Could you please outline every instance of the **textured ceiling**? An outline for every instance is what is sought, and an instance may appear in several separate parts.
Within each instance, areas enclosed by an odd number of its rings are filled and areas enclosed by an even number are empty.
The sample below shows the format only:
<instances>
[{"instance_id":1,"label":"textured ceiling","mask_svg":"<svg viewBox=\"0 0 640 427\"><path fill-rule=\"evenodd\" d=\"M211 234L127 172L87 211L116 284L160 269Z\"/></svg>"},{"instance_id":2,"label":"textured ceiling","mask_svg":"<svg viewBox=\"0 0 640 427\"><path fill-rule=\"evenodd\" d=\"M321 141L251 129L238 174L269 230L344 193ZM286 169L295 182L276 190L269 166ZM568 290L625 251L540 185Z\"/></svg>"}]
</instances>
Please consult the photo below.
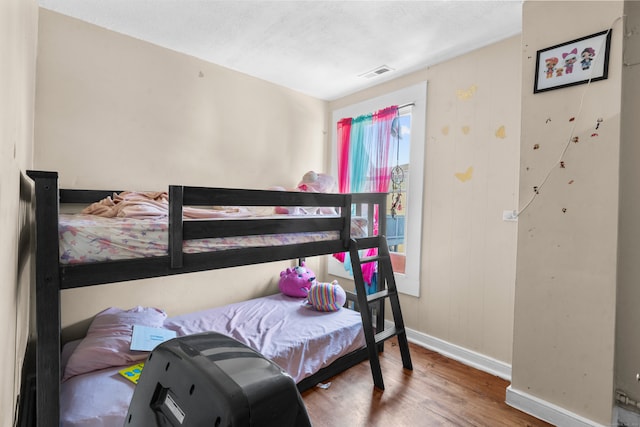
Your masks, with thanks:
<instances>
[{"instance_id":1,"label":"textured ceiling","mask_svg":"<svg viewBox=\"0 0 640 427\"><path fill-rule=\"evenodd\" d=\"M39 0L40 6L124 34L284 86L320 99L331 100L462 54L521 32L521 0L427 1L228 1L206 0ZM394 70L373 78L360 77L384 64Z\"/></svg>"}]
</instances>

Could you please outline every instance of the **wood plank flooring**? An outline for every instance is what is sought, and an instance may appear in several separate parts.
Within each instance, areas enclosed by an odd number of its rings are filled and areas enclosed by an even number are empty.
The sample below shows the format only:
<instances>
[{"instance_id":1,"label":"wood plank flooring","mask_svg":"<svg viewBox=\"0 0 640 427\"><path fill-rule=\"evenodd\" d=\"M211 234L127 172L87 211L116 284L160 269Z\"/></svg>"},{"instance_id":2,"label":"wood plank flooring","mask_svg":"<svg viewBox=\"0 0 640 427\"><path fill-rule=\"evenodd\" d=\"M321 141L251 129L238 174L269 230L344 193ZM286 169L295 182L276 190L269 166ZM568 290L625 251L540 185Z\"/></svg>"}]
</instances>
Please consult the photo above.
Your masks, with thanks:
<instances>
[{"instance_id":1,"label":"wood plank flooring","mask_svg":"<svg viewBox=\"0 0 640 427\"><path fill-rule=\"evenodd\" d=\"M313 426L318 427L397 427L448 426L511 427L515 426L546 427L552 426L511 407L504 402L508 381L472 368L414 344L409 344L414 370L404 371L397 344L395 339L386 342L384 352L380 358L386 390L382 392L374 388L368 361L363 362L331 379L331 386L326 389L316 387L306 391L302 395Z\"/></svg>"}]
</instances>

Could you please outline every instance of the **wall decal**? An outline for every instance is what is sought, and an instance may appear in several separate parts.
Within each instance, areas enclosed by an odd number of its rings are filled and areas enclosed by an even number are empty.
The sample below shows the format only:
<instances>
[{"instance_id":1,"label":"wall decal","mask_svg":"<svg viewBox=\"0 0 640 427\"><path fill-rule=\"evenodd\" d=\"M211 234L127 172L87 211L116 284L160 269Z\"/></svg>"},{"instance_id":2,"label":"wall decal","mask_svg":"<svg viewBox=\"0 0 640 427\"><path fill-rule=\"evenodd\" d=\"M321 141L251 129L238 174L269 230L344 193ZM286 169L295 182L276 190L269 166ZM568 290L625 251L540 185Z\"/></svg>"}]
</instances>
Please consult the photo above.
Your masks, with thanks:
<instances>
[{"instance_id":1,"label":"wall decal","mask_svg":"<svg viewBox=\"0 0 640 427\"><path fill-rule=\"evenodd\" d=\"M470 126L466 125L467 126L462 126L461 131L462 129L463 134L467 135L468 133L469 135L470 130Z\"/></svg>"},{"instance_id":2,"label":"wall decal","mask_svg":"<svg viewBox=\"0 0 640 427\"><path fill-rule=\"evenodd\" d=\"M475 84L470 87L470 88L465 90L461 89L457 89L457 95L458 99L463 100L471 99L477 90L477 86Z\"/></svg>"},{"instance_id":3,"label":"wall decal","mask_svg":"<svg viewBox=\"0 0 640 427\"><path fill-rule=\"evenodd\" d=\"M497 138L504 139L506 136L505 126L503 125L496 130L495 135Z\"/></svg>"},{"instance_id":4,"label":"wall decal","mask_svg":"<svg viewBox=\"0 0 640 427\"><path fill-rule=\"evenodd\" d=\"M443 126L441 132L442 130L442 134L446 136L447 134L448 136L449 130L449 126Z\"/></svg>"},{"instance_id":5,"label":"wall decal","mask_svg":"<svg viewBox=\"0 0 640 427\"><path fill-rule=\"evenodd\" d=\"M461 173L455 173L455 177L459 180L464 183L472 178L473 171L473 167L469 166L465 172Z\"/></svg>"}]
</instances>

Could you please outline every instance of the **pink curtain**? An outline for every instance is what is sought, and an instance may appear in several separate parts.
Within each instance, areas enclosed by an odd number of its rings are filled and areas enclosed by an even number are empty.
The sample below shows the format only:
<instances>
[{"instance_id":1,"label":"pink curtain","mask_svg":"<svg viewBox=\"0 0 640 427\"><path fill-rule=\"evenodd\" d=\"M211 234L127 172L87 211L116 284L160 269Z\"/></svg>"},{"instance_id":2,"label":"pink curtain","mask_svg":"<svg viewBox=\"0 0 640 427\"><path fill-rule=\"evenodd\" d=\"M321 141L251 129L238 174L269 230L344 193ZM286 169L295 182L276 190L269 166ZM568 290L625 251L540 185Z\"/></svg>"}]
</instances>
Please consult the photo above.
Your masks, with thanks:
<instances>
[{"instance_id":1,"label":"pink curtain","mask_svg":"<svg viewBox=\"0 0 640 427\"><path fill-rule=\"evenodd\" d=\"M338 167L338 184L340 193L346 193L350 191L349 170L349 161L350 137L352 118L342 118L337 125L337 145Z\"/></svg>"},{"instance_id":2,"label":"pink curtain","mask_svg":"<svg viewBox=\"0 0 640 427\"><path fill-rule=\"evenodd\" d=\"M352 118L342 118L337 125L337 146L338 168L338 191L341 193L347 193L350 191L349 168L349 157L351 134L351 130ZM337 253L332 256L344 264L345 259L345 253Z\"/></svg>"},{"instance_id":3,"label":"pink curtain","mask_svg":"<svg viewBox=\"0 0 640 427\"><path fill-rule=\"evenodd\" d=\"M338 175L339 191L343 193L363 190L352 188L353 183L361 183L367 180L368 186L363 191L380 192L388 192L389 188L392 166L390 156L392 139L391 134L392 123L398 112L397 106L389 106L372 114L372 121L367 123L371 128L366 131L354 128L352 118L343 118L337 123L338 165ZM371 284L376 267L374 263L369 263L362 266L363 275L366 283ZM356 145L352 144L352 138L358 138L357 147L365 147L367 156L355 155L352 151ZM378 233L379 212L375 209L373 221L374 233ZM344 263L345 253L333 255L340 261ZM372 256L378 252L374 249L368 249L366 256ZM351 165L355 161L368 163L366 164ZM363 176L350 176L350 173L356 173Z\"/></svg>"}]
</instances>

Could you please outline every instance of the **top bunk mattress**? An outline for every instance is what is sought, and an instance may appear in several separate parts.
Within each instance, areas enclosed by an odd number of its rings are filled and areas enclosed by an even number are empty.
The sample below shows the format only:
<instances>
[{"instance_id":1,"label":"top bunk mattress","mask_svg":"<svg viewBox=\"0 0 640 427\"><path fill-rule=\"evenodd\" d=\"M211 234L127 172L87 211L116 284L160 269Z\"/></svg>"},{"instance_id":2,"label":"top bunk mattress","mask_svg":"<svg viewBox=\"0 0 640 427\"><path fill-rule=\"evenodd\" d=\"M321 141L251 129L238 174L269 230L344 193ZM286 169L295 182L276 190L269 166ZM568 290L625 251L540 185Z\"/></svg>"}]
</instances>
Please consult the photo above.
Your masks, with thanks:
<instances>
[{"instance_id":1,"label":"top bunk mattress","mask_svg":"<svg viewBox=\"0 0 640 427\"><path fill-rule=\"evenodd\" d=\"M148 257L165 256L168 252L168 218L112 218L86 214L60 214L58 227L60 263L64 264L85 263ZM339 239L339 233L335 231L238 236L189 240L184 241L183 253L209 252L250 247L261 247L297 244ZM367 219L362 217L351 217L351 237L362 237L367 235ZM295 222L296 216L283 215L279 216Z\"/></svg>"}]
</instances>

